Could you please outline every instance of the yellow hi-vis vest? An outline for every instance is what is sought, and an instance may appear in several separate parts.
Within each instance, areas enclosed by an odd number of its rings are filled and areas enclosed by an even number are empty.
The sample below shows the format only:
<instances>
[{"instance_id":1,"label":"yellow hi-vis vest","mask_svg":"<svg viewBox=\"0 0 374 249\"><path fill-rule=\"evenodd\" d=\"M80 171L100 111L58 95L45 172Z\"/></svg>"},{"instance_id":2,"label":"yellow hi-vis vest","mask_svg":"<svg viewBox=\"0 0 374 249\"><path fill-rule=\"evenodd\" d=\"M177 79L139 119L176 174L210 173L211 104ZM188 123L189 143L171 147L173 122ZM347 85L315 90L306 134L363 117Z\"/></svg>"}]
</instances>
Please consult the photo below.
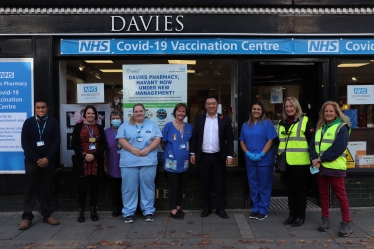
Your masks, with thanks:
<instances>
[{"instance_id":1,"label":"yellow hi-vis vest","mask_svg":"<svg viewBox=\"0 0 374 249\"><path fill-rule=\"evenodd\" d=\"M323 136L322 135L322 127L317 130L315 136L315 150L317 154L318 154L320 158L326 150L330 147L331 147L339 131L346 123L340 122L342 123L332 125L332 126L327 129ZM347 157L346 150L345 150L338 158L331 162L323 162L322 165L323 167L332 169L341 170L346 170L346 155Z\"/></svg>"},{"instance_id":2,"label":"yellow hi-vis vest","mask_svg":"<svg viewBox=\"0 0 374 249\"><path fill-rule=\"evenodd\" d=\"M308 121L308 117L302 116L297 123L292 124L289 129L287 134L284 126L280 124L281 120L278 123L277 131L280 143L278 147L278 154L283 153L281 152L286 152L286 160L288 165L310 165L310 158L308 150L308 144L305 135L306 126ZM285 147L287 142L287 148ZM288 142L286 141L288 137Z\"/></svg>"}]
</instances>

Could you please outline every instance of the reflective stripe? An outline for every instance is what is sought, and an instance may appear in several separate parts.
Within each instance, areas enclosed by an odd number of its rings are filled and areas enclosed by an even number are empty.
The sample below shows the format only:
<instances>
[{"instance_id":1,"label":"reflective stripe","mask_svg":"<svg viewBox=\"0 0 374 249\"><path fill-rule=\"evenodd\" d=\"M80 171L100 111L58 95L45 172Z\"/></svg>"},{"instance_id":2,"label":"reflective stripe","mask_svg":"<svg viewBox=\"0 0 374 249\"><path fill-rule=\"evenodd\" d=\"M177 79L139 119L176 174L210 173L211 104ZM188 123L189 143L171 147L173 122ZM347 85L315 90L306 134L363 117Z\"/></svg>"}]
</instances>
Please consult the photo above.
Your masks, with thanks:
<instances>
[{"instance_id":1,"label":"reflective stripe","mask_svg":"<svg viewBox=\"0 0 374 249\"><path fill-rule=\"evenodd\" d=\"M304 141L306 140L300 137L289 137L288 141ZM280 142L286 142L287 140L287 138L280 138L280 140L279 138Z\"/></svg>"},{"instance_id":2,"label":"reflective stripe","mask_svg":"<svg viewBox=\"0 0 374 249\"><path fill-rule=\"evenodd\" d=\"M287 148L287 152L308 152L308 148Z\"/></svg>"},{"instance_id":3,"label":"reflective stripe","mask_svg":"<svg viewBox=\"0 0 374 249\"><path fill-rule=\"evenodd\" d=\"M342 153L340 156L346 157L348 155L346 153ZM321 155L322 156L325 151L320 151Z\"/></svg>"},{"instance_id":4,"label":"reflective stripe","mask_svg":"<svg viewBox=\"0 0 374 249\"><path fill-rule=\"evenodd\" d=\"M334 141L334 139L322 139L322 142L329 143L333 143Z\"/></svg>"},{"instance_id":5,"label":"reflective stripe","mask_svg":"<svg viewBox=\"0 0 374 249\"><path fill-rule=\"evenodd\" d=\"M287 152L308 152L308 149L306 148L287 148ZM278 153L285 152L285 149L278 149Z\"/></svg>"}]
</instances>

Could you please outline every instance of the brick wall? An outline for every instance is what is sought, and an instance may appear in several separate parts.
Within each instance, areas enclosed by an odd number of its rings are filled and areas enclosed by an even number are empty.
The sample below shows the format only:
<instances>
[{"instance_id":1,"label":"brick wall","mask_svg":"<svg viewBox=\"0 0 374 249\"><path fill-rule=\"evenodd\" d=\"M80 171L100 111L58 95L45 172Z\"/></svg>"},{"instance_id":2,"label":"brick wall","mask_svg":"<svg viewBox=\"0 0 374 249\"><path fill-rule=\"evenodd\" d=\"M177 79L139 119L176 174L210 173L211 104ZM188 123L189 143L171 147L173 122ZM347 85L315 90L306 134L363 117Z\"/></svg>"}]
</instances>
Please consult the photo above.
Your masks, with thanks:
<instances>
[{"instance_id":1,"label":"brick wall","mask_svg":"<svg viewBox=\"0 0 374 249\"><path fill-rule=\"evenodd\" d=\"M345 182L346 186L346 190L350 206L351 207L374 207L374 185L373 176L368 175L364 176L361 175L357 176L348 176ZM331 199L331 205L334 207L339 207L338 201L336 199L334 195Z\"/></svg>"}]
</instances>

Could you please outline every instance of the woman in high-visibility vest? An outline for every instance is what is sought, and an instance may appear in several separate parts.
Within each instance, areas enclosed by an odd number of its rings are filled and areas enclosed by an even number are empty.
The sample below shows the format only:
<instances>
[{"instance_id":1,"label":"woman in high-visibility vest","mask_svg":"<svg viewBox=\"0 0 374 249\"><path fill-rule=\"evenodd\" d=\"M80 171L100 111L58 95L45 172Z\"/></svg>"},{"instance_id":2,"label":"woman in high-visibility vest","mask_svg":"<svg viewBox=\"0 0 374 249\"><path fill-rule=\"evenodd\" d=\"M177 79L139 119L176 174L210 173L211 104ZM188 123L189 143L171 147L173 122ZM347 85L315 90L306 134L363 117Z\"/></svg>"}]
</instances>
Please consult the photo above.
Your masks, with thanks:
<instances>
[{"instance_id":1,"label":"woman in high-visibility vest","mask_svg":"<svg viewBox=\"0 0 374 249\"><path fill-rule=\"evenodd\" d=\"M329 101L322 106L314 140L310 143L309 150L313 166L320 169L316 176L317 178L322 214L322 223L317 230L325 232L330 227L329 214L329 195L331 186L339 203L342 216L342 222L340 223L338 235L344 237L352 233L350 221L350 215L348 199L346 193L345 187L346 167L346 152L350 131L348 118L342 113L337 102Z\"/></svg>"},{"instance_id":2,"label":"woman in high-visibility vest","mask_svg":"<svg viewBox=\"0 0 374 249\"><path fill-rule=\"evenodd\" d=\"M278 122L277 131L279 140L278 153L286 152L286 157L287 167L284 176L286 184L288 198L289 216L284 222L285 225L290 225L294 227L300 226L304 223L307 203L307 196L308 188L307 184L309 175L310 159L308 149L308 145L311 139L314 128L310 120L303 112L298 100L294 97L287 97L283 103L283 112L282 110L283 119Z\"/></svg>"}]
</instances>

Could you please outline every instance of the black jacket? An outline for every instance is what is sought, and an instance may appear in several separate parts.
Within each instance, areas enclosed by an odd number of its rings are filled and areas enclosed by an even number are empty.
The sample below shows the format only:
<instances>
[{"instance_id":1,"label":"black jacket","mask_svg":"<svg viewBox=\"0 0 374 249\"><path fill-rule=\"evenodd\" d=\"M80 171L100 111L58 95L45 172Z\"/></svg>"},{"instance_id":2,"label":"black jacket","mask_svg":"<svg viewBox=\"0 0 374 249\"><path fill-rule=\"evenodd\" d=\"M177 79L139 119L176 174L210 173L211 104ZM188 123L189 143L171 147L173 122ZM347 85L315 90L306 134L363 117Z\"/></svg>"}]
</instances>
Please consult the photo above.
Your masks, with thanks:
<instances>
[{"instance_id":1,"label":"black jacket","mask_svg":"<svg viewBox=\"0 0 374 249\"><path fill-rule=\"evenodd\" d=\"M222 161L226 161L227 156L233 156L234 143L233 142L234 138L231 123L229 118L221 114L217 114L218 124L219 138L220 154ZM196 157L196 163L198 163L201 155L204 132L205 123L206 119L206 114L202 114L197 117L195 125L190 143L190 153L195 153Z\"/></svg>"},{"instance_id":2,"label":"black jacket","mask_svg":"<svg viewBox=\"0 0 374 249\"><path fill-rule=\"evenodd\" d=\"M75 125L72 136L71 145L75 152L75 155L79 161L79 163L73 163L73 168L74 172L77 176L81 176L84 175L83 162L84 159L83 156L84 151L81 142L80 133L84 123L83 122ZM96 124L97 127L99 131L100 136L98 148L96 150L94 154L94 156L97 160L97 174L99 177L103 175L104 171L104 153L107 147L107 144L104 130L102 126L98 124Z\"/></svg>"}]
</instances>

